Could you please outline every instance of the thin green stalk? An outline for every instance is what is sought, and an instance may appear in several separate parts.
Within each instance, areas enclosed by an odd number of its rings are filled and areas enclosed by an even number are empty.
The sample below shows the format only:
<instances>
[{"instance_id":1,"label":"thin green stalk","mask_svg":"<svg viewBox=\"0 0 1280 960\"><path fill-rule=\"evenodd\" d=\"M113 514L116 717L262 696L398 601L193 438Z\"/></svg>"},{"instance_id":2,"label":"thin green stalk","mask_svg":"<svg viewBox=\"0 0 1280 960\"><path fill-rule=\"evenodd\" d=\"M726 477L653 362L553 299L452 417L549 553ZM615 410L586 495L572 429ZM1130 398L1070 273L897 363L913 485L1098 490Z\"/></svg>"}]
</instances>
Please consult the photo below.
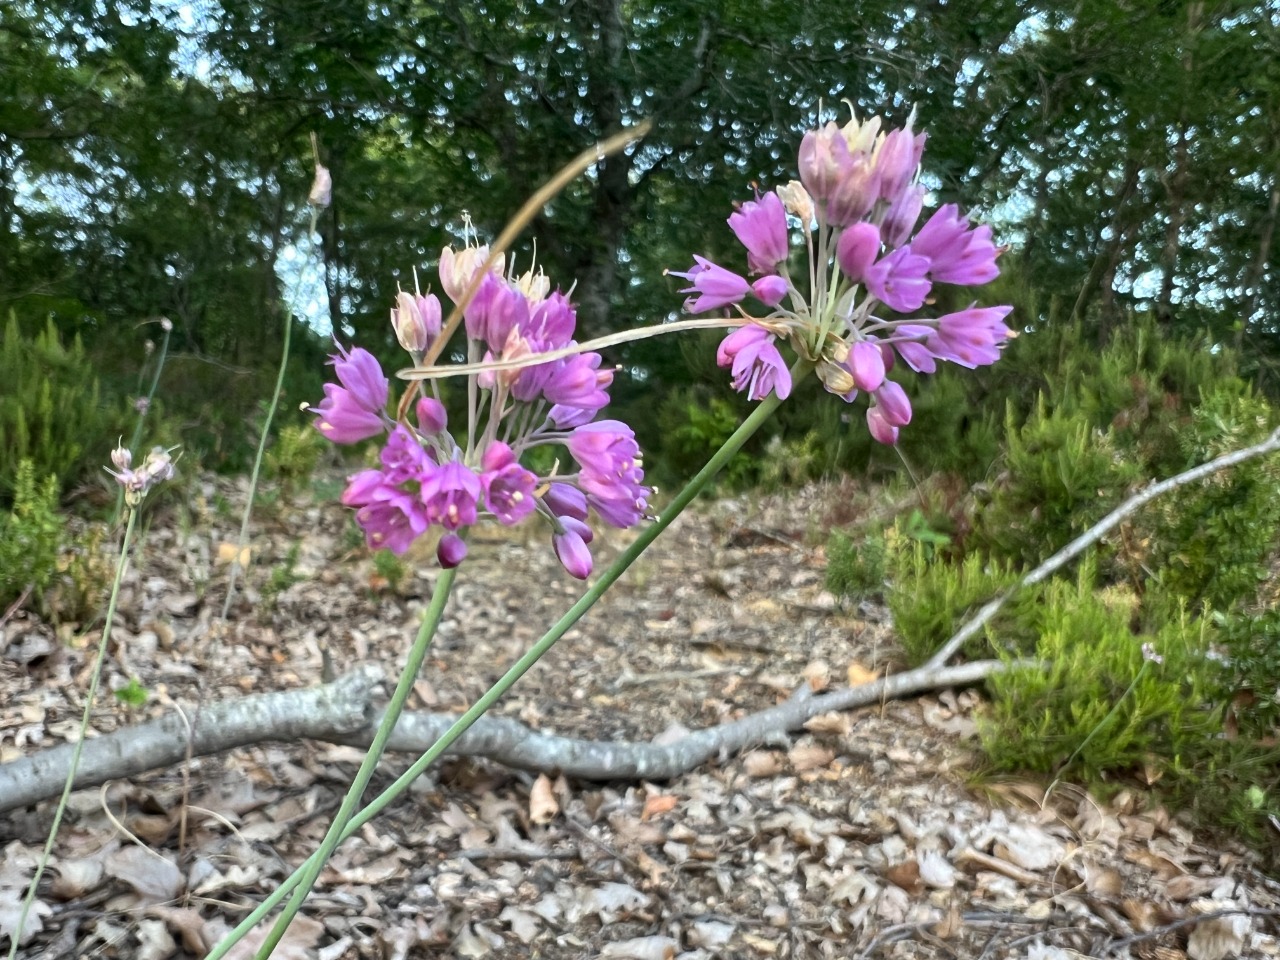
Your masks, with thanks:
<instances>
[{"instance_id":1,"label":"thin green stalk","mask_svg":"<svg viewBox=\"0 0 1280 960\"><path fill-rule=\"evenodd\" d=\"M1043 802L1047 802L1049 795L1082 752L1099 732L1108 725L1123 704L1133 692L1145 673L1151 661L1144 659L1140 669L1121 696L1115 702L1107 714L1076 748L1065 763L1060 769L1061 773L1053 780L1045 791Z\"/></svg>"},{"instance_id":2,"label":"thin green stalk","mask_svg":"<svg viewBox=\"0 0 1280 960\"><path fill-rule=\"evenodd\" d=\"M137 508L130 508L111 594L87 697L64 788L59 801L47 841L26 895L16 929L11 934L11 943L8 960L15 959L25 924L35 897L39 882L47 866L75 779L109 641L132 536L136 526Z\"/></svg>"},{"instance_id":3,"label":"thin green stalk","mask_svg":"<svg viewBox=\"0 0 1280 960\"><path fill-rule=\"evenodd\" d=\"M242 518L235 555L232 561L227 592L221 612L221 621L226 622L235 591L237 578L241 568L241 558L245 552L252 509L269 434L270 427L277 409L285 378L289 356L292 326L292 307L286 307L284 341L281 360L275 387L263 426L251 475L249 491Z\"/></svg>"},{"instance_id":4,"label":"thin green stalk","mask_svg":"<svg viewBox=\"0 0 1280 960\"><path fill-rule=\"evenodd\" d=\"M127 448L132 451L137 450L141 441L145 420L157 390L166 357L171 334L171 322L164 320L162 341L157 356L156 364L150 385L145 398L146 404L140 410L130 442ZM113 527L116 522L124 505L124 490L122 486L117 495L117 499L111 521Z\"/></svg>"},{"instance_id":5,"label":"thin green stalk","mask_svg":"<svg viewBox=\"0 0 1280 960\"><path fill-rule=\"evenodd\" d=\"M468 710L398 779L351 819L339 838L339 842L351 836L395 800L468 729L581 618L708 484L774 412L781 402L773 393L760 404L699 472L681 491L657 520L642 531L633 544L612 563L583 597ZM220 960L230 948L283 900L300 882L304 871L321 862L318 851L284 881L207 956L205 960ZM798 382L813 369L811 363L800 359L792 368L793 381Z\"/></svg>"},{"instance_id":6,"label":"thin green stalk","mask_svg":"<svg viewBox=\"0 0 1280 960\"><path fill-rule=\"evenodd\" d=\"M294 894L257 953L258 960L267 960L300 909L328 858L347 834L345 830L353 816L412 690L444 612L458 569L442 570L437 579L432 597L398 683L359 770L318 850L304 865ZM209 958L221 955L211 952Z\"/></svg>"}]
</instances>

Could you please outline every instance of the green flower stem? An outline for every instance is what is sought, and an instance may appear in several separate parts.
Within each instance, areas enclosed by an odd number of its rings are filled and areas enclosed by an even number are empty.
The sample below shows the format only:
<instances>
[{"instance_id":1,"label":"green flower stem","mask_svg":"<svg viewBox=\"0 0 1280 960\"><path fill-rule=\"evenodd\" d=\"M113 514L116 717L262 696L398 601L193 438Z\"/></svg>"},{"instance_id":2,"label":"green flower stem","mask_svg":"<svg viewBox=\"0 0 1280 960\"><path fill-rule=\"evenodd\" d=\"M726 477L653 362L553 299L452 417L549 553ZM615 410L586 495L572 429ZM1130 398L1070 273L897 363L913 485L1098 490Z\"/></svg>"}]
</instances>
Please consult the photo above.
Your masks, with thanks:
<instances>
[{"instance_id":1,"label":"green flower stem","mask_svg":"<svg viewBox=\"0 0 1280 960\"><path fill-rule=\"evenodd\" d=\"M346 839L375 817L403 792L468 729L590 609L606 591L693 500L775 411L781 402L771 393L753 412L676 497L658 520L643 530L630 547L613 562L580 600L468 710L398 779L350 820L339 839ZM320 855L318 851L284 881L207 956L205 960L218 960L302 881L302 875ZM812 364L801 359L792 368L793 381L800 382L812 369Z\"/></svg>"},{"instance_id":2,"label":"green flower stem","mask_svg":"<svg viewBox=\"0 0 1280 960\"><path fill-rule=\"evenodd\" d=\"M47 866L74 782L109 642L122 581L127 565L128 553L136 524L137 509L131 507L124 533L114 581L85 705L66 780L46 843L26 895L16 929L12 933L8 960L15 960L24 927L36 894L39 882Z\"/></svg>"},{"instance_id":3,"label":"green flower stem","mask_svg":"<svg viewBox=\"0 0 1280 960\"><path fill-rule=\"evenodd\" d=\"M1107 714L1076 748L1060 769L1061 773L1051 782L1044 795L1044 803L1048 800L1050 794L1083 751L1099 732L1106 727L1132 693L1147 671L1150 661L1145 658L1139 670L1126 689L1115 702Z\"/></svg>"},{"instance_id":4,"label":"green flower stem","mask_svg":"<svg viewBox=\"0 0 1280 960\"><path fill-rule=\"evenodd\" d=\"M225 623L235 593L236 583L247 541L251 514L270 429L283 388L289 356L293 322L291 307L286 307L283 350L274 391L263 425L250 480L250 485L237 541L236 554L232 561L227 592L221 612L221 620Z\"/></svg>"},{"instance_id":5,"label":"green flower stem","mask_svg":"<svg viewBox=\"0 0 1280 960\"><path fill-rule=\"evenodd\" d=\"M163 330L162 341L157 356L156 365L146 397L147 405L139 413L131 439L127 449L131 451L136 451L141 440L146 417L157 390L166 357L171 335L171 327ZM122 486L118 492L116 503L111 521L113 527L119 517L124 504L124 490Z\"/></svg>"},{"instance_id":6,"label":"green flower stem","mask_svg":"<svg viewBox=\"0 0 1280 960\"><path fill-rule=\"evenodd\" d=\"M347 828L380 759L412 689L443 615L457 572L456 568L441 571L436 581L432 597L398 683L359 770L318 850L304 864L292 897L257 953L258 960L269 957L300 909L328 858L341 841L351 834ZM224 952L240 938L233 933L233 938L218 946ZM223 955L215 949L205 960L210 960Z\"/></svg>"}]
</instances>

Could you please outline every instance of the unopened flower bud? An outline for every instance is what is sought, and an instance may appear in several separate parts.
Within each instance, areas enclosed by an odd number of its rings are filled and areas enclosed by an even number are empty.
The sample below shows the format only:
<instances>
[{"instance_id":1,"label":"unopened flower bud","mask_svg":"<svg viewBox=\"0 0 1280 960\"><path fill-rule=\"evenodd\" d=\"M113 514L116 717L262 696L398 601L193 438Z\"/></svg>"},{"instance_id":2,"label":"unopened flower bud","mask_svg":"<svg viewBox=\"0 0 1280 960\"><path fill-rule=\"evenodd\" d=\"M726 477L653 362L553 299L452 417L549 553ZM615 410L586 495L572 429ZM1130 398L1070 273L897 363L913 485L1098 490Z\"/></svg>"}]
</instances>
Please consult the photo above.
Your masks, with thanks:
<instances>
[{"instance_id":1,"label":"unopened flower bud","mask_svg":"<svg viewBox=\"0 0 1280 960\"><path fill-rule=\"evenodd\" d=\"M112 463L118 470L123 471L128 470L131 466L132 458L131 451L121 445L112 451L111 456Z\"/></svg>"},{"instance_id":2,"label":"unopened flower bud","mask_svg":"<svg viewBox=\"0 0 1280 960\"><path fill-rule=\"evenodd\" d=\"M770 275L758 279L751 285L754 296L767 306L772 307L780 303L786 296L789 288L787 281L780 276Z\"/></svg>"},{"instance_id":3,"label":"unopened flower bud","mask_svg":"<svg viewBox=\"0 0 1280 960\"><path fill-rule=\"evenodd\" d=\"M867 409L866 418L870 435L877 441L886 445L896 445L898 437L898 428L888 423L881 407L873 405Z\"/></svg>"},{"instance_id":4,"label":"unopened flower bud","mask_svg":"<svg viewBox=\"0 0 1280 960\"><path fill-rule=\"evenodd\" d=\"M458 566L466 556L468 551L466 543L457 534L446 534L440 540L437 550L437 557L442 569L451 569Z\"/></svg>"},{"instance_id":5,"label":"unopened flower bud","mask_svg":"<svg viewBox=\"0 0 1280 960\"><path fill-rule=\"evenodd\" d=\"M885 379L885 369L882 355L878 344L863 340L855 343L851 346L848 365L854 384L861 390L869 392L879 389Z\"/></svg>"},{"instance_id":6,"label":"unopened flower bud","mask_svg":"<svg viewBox=\"0 0 1280 960\"><path fill-rule=\"evenodd\" d=\"M868 270L878 257L880 248L880 231L875 225L867 222L858 222L850 225L842 232L837 242L836 257L841 269L849 279L857 283L862 282Z\"/></svg>"},{"instance_id":7,"label":"unopened flower bud","mask_svg":"<svg viewBox=\"0 0 1280 960\"><path fill-rule=\"evenodd\" d=\"M167 318L161 317L159 323L163 331L167 333L172 331L172 322Z\"/></svg>"},{"instance_id":8,"label":"unopened flower bud","mask_svg":"<svg viewBox=\"0 0 1280 960\"><path fill-rule=\"evenodd\" d=\"M798 166L802 183L815 201L822 201L830 197L843 177L847 175L852 165L852 160L846 140L835 123L829 123L824 127L806 132L802 140L798 157Z\"/></svg>"},{"instance_id":9,"label":"unopened flower bud","mask_svg":"<svg viewBox=\"0 0 1280 960\"><path fill-rule=\"evenodd\" d=\"M430 397L422 397L417 401L416 412L419 428L424 435L433 436L443 433L447 425L447 415L443 404L437 399Z\"/></svg>"}]
</instances>

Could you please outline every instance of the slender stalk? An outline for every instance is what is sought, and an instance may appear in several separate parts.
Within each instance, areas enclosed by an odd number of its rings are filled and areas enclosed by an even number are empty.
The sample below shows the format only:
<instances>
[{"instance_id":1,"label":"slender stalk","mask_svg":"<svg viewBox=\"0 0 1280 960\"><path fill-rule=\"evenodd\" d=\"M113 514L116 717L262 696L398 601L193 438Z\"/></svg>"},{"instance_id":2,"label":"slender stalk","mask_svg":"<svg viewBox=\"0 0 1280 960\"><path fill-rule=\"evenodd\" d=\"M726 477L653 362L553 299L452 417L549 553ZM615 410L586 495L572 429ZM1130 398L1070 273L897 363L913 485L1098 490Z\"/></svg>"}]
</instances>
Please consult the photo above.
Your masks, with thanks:
<instances>
[{"instance_id":1,"label":"slender stalk","mask_svg":"<svg viewBox=\"0 0 1280 960\"><path fill-rule=\"evenodd\" d=\"M1042 803L1047 803L1048 797L1069 770L1071 766L1097 734L1108 725L1118 712L1122 704L1127 700L1147 671L1150 661L1144 659L1139 670L1126 689L1115 702L1107 714L1076 748L1060 769L1059 773L1046 789Z\"/></svg>"},{"instance_id":2,"label":"slender stalk","mask_svg":"<svg viewBox=\"0 0 1280 960\"><path fill-rule=\"evenodd\" d=\"M221 621L226 622L235 591L237 578L241 568L241 558L245 550L253 505L270 429L283 387L289 357L293 320L291 307L286 307L284 341L281 359L276 382L269 407L263 424L250 480L249 492L242 517L242 521L237 541L236 552L231 564L228 587L221 613Z\"/></svg>"},{"instance_id":3,"label":"slender stalk","mask_svg":"<svg viewBox=\"0 0 1280 960\"><path fill-rule=\"evenodd\" d=\"M412 690L444 612L457 572L455 568L441 571L437 579L432 597L398 683L368 751L320 847L304 864L292 897L257 953L258 960L267 960L300 909L328 858L341 841L348 835L346 831ZM223 955L216 950L208 955L207 960ZM219 946L230 947L236 940L230 940Z\"/></svg>"},{"instance_id":4,"label":"slender stalk","mask_svg":"<svg viewBox=\"0 0 1280 960\"><path fill-rule=\"evenodd\" d=\"M760 404L699 472L681 491L657 520L640 533L636 540L600 576L583 597L468 710L442 735L440 739L390 786L351 819L342 832L338 842L352 835L396 799L469 728L583 616L693 500L768 419L781 403L772 393ZM304 871L318 870L322 861L318 850L275 890L210 952L205 960L219 960L302 881ZM812 370L812 364L802 359L792 367L793 380L798 382Z\"/></svg>"},{"instance_id":5,"label":"slender stalk","mask_svg":"<svg viewBox=\"0 0 1280 960\"><path fill-rule=\"evenodd\" d=\"M85 705L64 788L59 801L45 846L26 895L16 928L10 935L11 944L7 960L12 960L16 957L23 929L38 888L39 882L47 866L75 779L111 633L123 576L127 566L128 552L135 529L138 510L130 507L127 524L124 533L114 581Z\"/></svg>"},{"instance_id":6,"label":"slender stalk","mask_svg":"<svg viewBox=\"0 0 1280 960\"><path fill-rule=\"evenodd\" d=\"M139 409L137 421L127 449L137 450L141 441L145 420L158 387L170 340L172 326L168 320L162 320L163 335L150 385L145 397L146 404ZM124 504L125 490L121 487L118 491L116 503L111 520L112 527L117 522Z\"/></svg>"}]
</instances>

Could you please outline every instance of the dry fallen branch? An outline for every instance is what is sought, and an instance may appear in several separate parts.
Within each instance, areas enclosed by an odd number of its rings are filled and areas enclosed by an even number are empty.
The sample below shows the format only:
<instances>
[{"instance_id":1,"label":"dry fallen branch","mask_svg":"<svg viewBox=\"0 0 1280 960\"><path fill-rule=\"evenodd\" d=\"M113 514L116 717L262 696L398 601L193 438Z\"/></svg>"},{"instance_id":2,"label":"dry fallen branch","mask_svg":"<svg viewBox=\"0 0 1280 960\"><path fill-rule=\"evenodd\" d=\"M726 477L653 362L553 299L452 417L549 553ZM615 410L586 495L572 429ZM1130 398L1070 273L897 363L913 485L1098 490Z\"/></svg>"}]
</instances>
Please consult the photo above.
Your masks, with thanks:
<instances>
[{"instance_id":1,"label":"dry fallen branch","mask_svg":"<svg viewBox=\"0 0 1280 960\"><path fill-rule=\"evenodd\" d=\"M1218 471L1256 457L1280 450L1280 428L1263 441L1252 446L1236 450L1162 481L1153 483L1132 496L1096 524L1080 535L1028 574L1016 585L987 603L948 640L924 666L937 669L945 664L969 639L976 635L1004 604L1019 590L1043 581L1102 537L1130 515L1156 498L1176 488L1202 479Z\"/></svg>"},{"instance_id":2,"label":"dry fallen branch","mask_svg":"<svg viewBox=\"0 0 1280 960\"><path fill-rule=\"evenodd\" d=\"M778 706L723 725L684 734L667 743L597 742L539 733L512 719L484 716L455 745L450 754L485 757L511 767L544 772L556 771L585 780L667 779L690 770L713 757L729 755L751 745L772 742L824 712L859 707L936 688L973 684L1008 666L998 661L980 661L941 669L925 667L819 696L798 695ZM382 679L379 667L366 665L330 684L310 689L260 695L206 706L206 718L192 740L192 756L203 756L264 742L309 739L367 747L380 718L373 696ZM187 753L187 726L176 711L151 722L134 726L86 742L75 786L82 789L180 762ZM0 766L0 814L59 794L66 778L73 747L65 744ZM449 714L404 714L387 748L421 755L456 719Z\"/></svg>"}]
</instances>

